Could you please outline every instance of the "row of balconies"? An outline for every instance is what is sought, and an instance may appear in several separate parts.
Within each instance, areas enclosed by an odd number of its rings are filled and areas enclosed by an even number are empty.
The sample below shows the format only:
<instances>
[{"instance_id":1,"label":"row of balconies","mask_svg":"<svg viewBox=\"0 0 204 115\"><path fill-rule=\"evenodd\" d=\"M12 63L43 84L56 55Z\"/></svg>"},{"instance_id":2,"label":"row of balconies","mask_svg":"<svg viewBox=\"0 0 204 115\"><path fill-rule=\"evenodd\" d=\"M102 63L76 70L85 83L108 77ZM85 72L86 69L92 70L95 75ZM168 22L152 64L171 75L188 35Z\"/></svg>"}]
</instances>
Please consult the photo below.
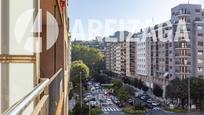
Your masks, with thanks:
<instances>
[{"instance_id":1,"label":"row of balconies","mask_svg":"<svg viewBox=\"0 0 204 115\"><path fill-rule=\"evenodd\" d=\"M182 65L191 65L191 62L183 63L185 62L176 61L175 64Z\"/></svg>"},{"instance_id":2,"label":"row of balconies","mask_svg":"<svg viewBox=\"0 0 204 115\"><path fill-rule=\"evenodd\" d=\"M188 53L184 55L184 54L179 53L175 53L175 56L183 56L181 57L185 56L183 57L187 56L191 56L191 53Z\"/></svg>"}]
</instances>

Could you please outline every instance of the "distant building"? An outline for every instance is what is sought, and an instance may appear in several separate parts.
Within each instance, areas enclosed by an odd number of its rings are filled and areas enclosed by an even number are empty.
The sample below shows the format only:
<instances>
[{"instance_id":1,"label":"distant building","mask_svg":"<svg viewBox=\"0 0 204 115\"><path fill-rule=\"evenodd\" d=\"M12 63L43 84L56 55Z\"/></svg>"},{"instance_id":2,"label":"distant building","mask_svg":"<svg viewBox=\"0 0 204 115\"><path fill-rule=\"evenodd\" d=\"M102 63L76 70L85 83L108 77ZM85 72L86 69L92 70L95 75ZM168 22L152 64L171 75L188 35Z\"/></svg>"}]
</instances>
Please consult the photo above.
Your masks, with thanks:
<instances>
[{"instance_id":1,"label":"distant building","mask_svg":"<svg viewBox=\"0 0 204 115\"><path fill-rule=\"evenodd\" d=\"M106 69L114 72L123 76L134 77L136 76L136 44L134 34L133 36L130 32L124 31L120 31L122 32L117 31L119 32L114 32L116 33L112 36L110 36L110 39L116 39L112 41L114 42L106 42L106 63Z\"/></svg>"},{"instance_id":2,"label":"distant building","mask_svg":"<svg viewBox=\"0 0 204 115\"><path fill-rule=\"evenodd\" d=\"M99 50L104 51L105 47L105 45L104 38L100 37L96 37L96 38L97 39L88 41L80 40L76 40L76 38L73 42L72 40L72 45L83 45L94 48L101 49Z\"/></svg>"}]
</instances>

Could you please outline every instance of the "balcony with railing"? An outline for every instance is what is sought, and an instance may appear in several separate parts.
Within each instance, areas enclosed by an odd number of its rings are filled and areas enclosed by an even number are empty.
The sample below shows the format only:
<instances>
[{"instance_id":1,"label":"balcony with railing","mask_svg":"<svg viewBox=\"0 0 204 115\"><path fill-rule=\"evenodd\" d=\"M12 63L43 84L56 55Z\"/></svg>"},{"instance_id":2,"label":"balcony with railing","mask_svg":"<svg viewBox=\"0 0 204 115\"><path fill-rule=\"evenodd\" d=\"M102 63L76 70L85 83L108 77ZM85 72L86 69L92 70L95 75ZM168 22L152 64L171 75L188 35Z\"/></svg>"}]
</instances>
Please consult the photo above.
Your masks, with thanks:
<instances>
[{"instance_id":1,"label":"balcony with railing","mask_svg":"<svg viewBox=\"0 0 204 115\"><path fill-rule=\"evenodd\" d=\"M30 104L35 103L35 108L33 108L33 113L32 111L31 115L59 115L63 114L63 105L65 97L64 96L63 82L64 80L64 73L61 67L50 79L48 78L42 78L40 83L30 92L24 97L17 102L12 106L2 113L2 115L18 115L23 113Z\"/></svg>"}]
</instances>

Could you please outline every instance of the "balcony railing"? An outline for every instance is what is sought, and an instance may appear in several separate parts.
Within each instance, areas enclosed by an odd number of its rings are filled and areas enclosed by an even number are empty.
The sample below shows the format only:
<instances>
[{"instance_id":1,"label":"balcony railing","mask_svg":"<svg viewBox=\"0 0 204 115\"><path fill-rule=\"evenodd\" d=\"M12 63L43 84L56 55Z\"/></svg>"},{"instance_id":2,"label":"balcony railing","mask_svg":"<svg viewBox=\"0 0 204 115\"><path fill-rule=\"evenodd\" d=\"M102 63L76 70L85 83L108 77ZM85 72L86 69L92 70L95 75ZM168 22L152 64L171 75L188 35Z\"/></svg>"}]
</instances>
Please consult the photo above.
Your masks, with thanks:
<instances>
[{"instance_id":1,"label":"balcony railing","mask_svg":"<svg viewBox=\"0 0 204 115\"><path fill-rule=\"evenodd\" d=\"M40 83L29 93L12 106L5 111L2 115L17 115L22 114L29 105L33 102L37 102L36 106L35 106L31 115L50 115L61 114L62 107L63 101L64 98L62 94L63 94L63 90L59 88L63 79L64 80L62 68L60 68L50 79L46 78L42 78L41 83Z\"/></svg>"}]
</instances>

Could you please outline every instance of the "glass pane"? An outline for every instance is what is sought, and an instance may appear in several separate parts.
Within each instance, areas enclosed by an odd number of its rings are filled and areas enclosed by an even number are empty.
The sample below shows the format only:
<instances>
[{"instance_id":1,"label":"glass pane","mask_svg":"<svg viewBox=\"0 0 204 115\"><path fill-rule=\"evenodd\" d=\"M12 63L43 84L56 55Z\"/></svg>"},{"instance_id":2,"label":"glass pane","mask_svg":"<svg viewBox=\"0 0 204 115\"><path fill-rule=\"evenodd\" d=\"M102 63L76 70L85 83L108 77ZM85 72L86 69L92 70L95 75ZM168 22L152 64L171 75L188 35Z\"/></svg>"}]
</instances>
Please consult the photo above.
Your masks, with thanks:
<instances>
[{"instance_id":1,"label":"glass pane","mask_svg":"<svg viewBox=\"0 0 204 115\"><path fill-rule=\"evenodd\" d=\"M33 0L20 0L20 2L19 4L19 0L10 0L9 5L9 44L9 54L16 55L32 55L33 53L34 46L33 29L33 19L34 11L33 7L34 5Z\"/></svg>"},{"instance_id":2,"label":"glass pane","mask_svg":"<svg viewBox=\"0 0 204 115\"><path fill-rule=\"evenodd\" d=\"M1 90L1 105L4 109L4 110L7 109L17 102L26 95L33 90L34 86L34 64L1 64L1 69L0 73L1 81L1 88L4 90ZM31 114L29 113L32 112L33 108L33 104L31 104L26 110L26 111L25 115ZM1 111L3 112L3 110Z\"/></svg>"}]
</instances>

